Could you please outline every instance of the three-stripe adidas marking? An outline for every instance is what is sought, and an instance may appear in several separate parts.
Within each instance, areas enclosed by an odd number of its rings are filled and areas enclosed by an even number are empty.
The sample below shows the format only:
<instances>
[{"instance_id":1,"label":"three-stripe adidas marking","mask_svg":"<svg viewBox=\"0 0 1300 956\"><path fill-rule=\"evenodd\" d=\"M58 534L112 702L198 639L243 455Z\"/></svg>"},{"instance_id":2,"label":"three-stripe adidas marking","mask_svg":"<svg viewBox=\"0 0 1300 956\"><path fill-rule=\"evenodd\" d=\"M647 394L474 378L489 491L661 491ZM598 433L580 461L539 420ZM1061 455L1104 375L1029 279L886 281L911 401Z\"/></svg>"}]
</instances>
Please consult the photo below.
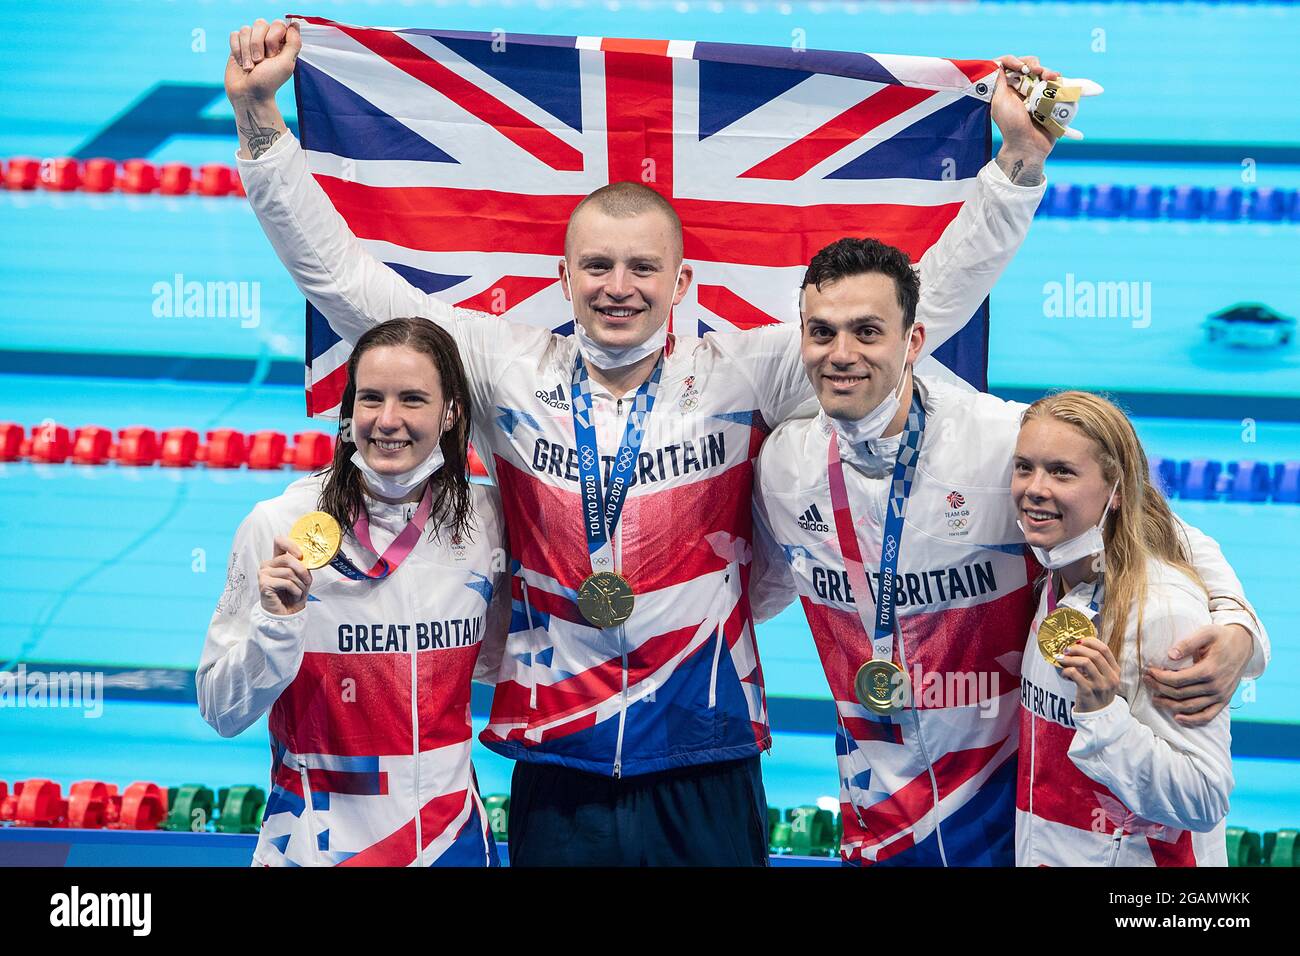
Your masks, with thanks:
<instances>
[{"instance_id":1,"label":"three-stripe adidas marking","mask_svg":"<svg viewBox=\"0 0 1300 956\"><path fill-rule=\"evenodd\" d=\"M563 385L557 385L555 389L548 391L537 390L534 395L542 402L550 407L560 410L568 411L570 407L567 398L567 391Z\"/></svg>"},{"instance_id":2,"label":"three-stripe adidas marking","mask_svg":"<svg viewBox=\"0 0 1300 956\"><path fill-rule=\"evenodd\" d=\"M823 533L829 533L831 529L825 521L814 502L797 520L798 525L802 530Z\"/></svg>"}]
</instances>

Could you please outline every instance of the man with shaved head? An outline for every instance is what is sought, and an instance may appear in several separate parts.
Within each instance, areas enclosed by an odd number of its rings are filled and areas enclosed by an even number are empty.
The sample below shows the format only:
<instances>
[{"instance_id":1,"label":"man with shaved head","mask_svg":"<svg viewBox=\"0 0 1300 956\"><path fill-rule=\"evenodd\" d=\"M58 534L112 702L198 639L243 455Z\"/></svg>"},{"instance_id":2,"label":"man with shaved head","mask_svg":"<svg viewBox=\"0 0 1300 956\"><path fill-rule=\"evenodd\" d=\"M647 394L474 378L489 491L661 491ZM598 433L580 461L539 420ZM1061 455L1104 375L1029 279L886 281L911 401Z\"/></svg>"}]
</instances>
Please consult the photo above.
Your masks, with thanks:
<instances>
[{"instance_id":1,"label":"man with shaved head","mask_svg":"<svg viewBox=\"0 0 1300 956\"><path fill-rule=\"evenodd\" d=\"M697 337L667 333L669 311L689 289L694 270L684 261L681 224L669 203L644 185L614 182L579 202L570 219L557 272L576 321L570 336L454 308L410 284L364 249L320 189L273 102L276 89L290 76L302 41L293 27L261 21L232 35L225 83L240 129L239 166L249 200L274 248L305 295L349 341L391 316L422 316L447 328L461 349L473 396L473 440L502 494L513 560L514 622L502 660L483 744L516 760L510 806L510 856L512 865L767 864L766 805L758 760L771 741L753 623L764 614L763 569L751 561L753 465L765 434L814 396L801 365L797 324ZM935 346L969 321L1022 241L1044 190L1041 168L1054 140L1031 122L1020 98L999 79L992 112L1003 136L1002 150L978 175L978 189L919 264L923 294L917 312ZM1034 60L1007 56L1002 67L1055 78Z\"/></svg>"}]
</instances>

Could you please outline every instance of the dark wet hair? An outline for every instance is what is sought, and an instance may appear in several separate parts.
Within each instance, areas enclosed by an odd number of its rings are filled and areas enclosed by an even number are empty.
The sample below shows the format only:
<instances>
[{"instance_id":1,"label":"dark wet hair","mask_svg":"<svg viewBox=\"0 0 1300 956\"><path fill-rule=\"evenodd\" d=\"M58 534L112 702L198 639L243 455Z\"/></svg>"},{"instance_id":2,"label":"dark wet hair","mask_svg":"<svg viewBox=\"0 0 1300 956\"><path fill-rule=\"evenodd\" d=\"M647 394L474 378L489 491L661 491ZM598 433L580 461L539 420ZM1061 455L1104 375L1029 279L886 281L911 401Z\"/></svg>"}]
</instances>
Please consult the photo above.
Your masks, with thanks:
<instances>
[{"instance_id":1,"label":"dark wet hair","mask_svg":"<svg viewBox=\"0 0 1300 956\"><path fill-rule=\"evenodd\" d=\"M367 331L357 342L348 361L348 379L340 406L339 432L331 465L320 473L326 476L317 506L335 518L344 529L351 530L353 519L364 507L365 484L363 475L351 459L356 450L351 419L357 392L357 371L360 359L367 351L379 347L403 346L429 356L438 371L444 398L454 404L455 424L442 435L440 444L445 460L444 466L429 479L433 484L433 499L430 517L431 538L436 537L442 525L449 525L453 537L469 534L472 525L470 489L467 471L470 412L470 398L467 380L455 342L447 332L428 320L417 318L399 318L384 322Z\"/></svg>"},{"instance_id":2,"label":"dark wet hair","mask_svg":"<svg viewBox=\"0 0 1300 956\"><path fill-rule=\"evenodd\" d=\"M899 249L875 239L846 237L838 240L822 248L812 259L801 284L801 289L813 284L820 292L824 285L855 275L881 273L894 279L898 302L903 312L903 331L907 331L914 323L920 292L920 280L906 253Z\"/></svg>"}]
</instances>

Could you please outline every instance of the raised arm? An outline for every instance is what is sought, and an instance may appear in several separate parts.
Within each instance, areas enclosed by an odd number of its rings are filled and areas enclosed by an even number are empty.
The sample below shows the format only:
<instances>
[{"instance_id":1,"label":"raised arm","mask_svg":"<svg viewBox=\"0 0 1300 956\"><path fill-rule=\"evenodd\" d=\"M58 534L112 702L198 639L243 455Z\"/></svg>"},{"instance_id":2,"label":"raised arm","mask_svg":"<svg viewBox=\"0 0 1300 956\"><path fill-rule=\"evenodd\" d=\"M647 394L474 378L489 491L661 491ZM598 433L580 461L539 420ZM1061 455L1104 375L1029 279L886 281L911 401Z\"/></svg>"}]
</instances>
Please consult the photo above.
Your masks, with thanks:
<instances>
[{"instance_id":1,"label":"raised arm","mask_svg":"<svg viewBox=\"0 0 1300 956\"><path fill-rule=\"evenodd\" d=\"M926 329L923 358L962 329L982 304L1024 240L1046 187L1042 167L1056 140L1031 119L1019 94L1008 86L999 71L991 112L1004 142L996 158L978 173L975 194L963 204L957 215L916 264L922 283L916 318ZM816 405L800 361L797 328L766 329L713 338L717 346L747 368L765 417L772 426L787 418L815 414ZM1020 71L1027 67L1031 73L1053 79L1061 74L1043 68L1035 57L1002 56L998 61L1000 68Z\"/></svg>"},{"instance_id":2,"label":"raised arm","mask_svg":"<svg viewBox=\"0 0 1300 956\"><path fill-rule=\"evenodd\" d=\"M240 145L237 160L249 201L274 249L301 291L346 339L353 342L370 327L389 318L420 316L451 328L459 310L416 288L366 250L309 172L301 145L289 130L275 102L276 91L291 77L302 43L296 25L260 20L230 35L231 54L225 72L225 87L236 116Z\"/></svg>"},{"instance_id":3,"label":"raised arm","mask_svg":"<svg viewBox=\"0 0 1300 956\"><path fill-rule=\"evenodd\" d=\"M1042 167L1056 140L1031 119L1019 94L1008 86L1000 71L992 103L992 117L1004 139L996 159L985 166L977 176L977 190L916 265L921 277L921 294L916 317L926 328L925 356L961 330L987 297L1024 240L1046 188ZM998 58L999 67L1018 71L1027 66L1031 73L1053 79L1061 74L1043 68L1035 57L1006 56Z\"/></svg>"}]
</instances>

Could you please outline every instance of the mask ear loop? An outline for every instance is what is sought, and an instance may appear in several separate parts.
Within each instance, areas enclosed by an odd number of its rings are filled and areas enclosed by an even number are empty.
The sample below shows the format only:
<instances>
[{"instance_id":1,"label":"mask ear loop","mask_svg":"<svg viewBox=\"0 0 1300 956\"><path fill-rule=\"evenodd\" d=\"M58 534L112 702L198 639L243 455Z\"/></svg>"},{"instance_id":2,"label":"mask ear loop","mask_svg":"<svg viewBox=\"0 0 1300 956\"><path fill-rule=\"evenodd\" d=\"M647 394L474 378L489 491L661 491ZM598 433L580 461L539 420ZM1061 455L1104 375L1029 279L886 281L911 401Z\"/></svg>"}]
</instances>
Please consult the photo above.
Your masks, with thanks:
<instances>
[{"instance_id":1,"label":"mask ear loop","mask_svg":"<svg viewBox=\"0 0 1300 956\"><path fill-rule=\"evenodd\" d=\"M1090 609L1095 613L1100 614L1100 606L1104 598L1105 555L1104 550L1100 555L1101 559L1096 583L1089 604ZM1117 478L1108 496L1107 501L1097 527L1099 533L1104 537L1104 529L1106 520L1113 510L1114 498L1120 484L1121 479Z\"/></svg>"},{"instance_id":2,"label":"mask ear loop","mask_svg":"<svg viewBox=\"0 0 1300 956\"><path fill-rule=\"evenodd\" d=\"M911 329L905 339L905 343L902 367L899 379L894 389L894 393L901 403L903 385L906 378L908 368L907 355L910 350Z\"/></svg>"},{"instance_id":3,"label":"mask ear loop","mask_svg":"<svg viewBox=\"0 0 1300 956\"><path fill-rule=\"evenodd\" d=\"M1109 493L1101 516L1096 526L1099 531L1104 532L1105 523L1112 511L1118 510L1115 498L1121 479L1117 478Z\"/></svg>"}]
</instances>

